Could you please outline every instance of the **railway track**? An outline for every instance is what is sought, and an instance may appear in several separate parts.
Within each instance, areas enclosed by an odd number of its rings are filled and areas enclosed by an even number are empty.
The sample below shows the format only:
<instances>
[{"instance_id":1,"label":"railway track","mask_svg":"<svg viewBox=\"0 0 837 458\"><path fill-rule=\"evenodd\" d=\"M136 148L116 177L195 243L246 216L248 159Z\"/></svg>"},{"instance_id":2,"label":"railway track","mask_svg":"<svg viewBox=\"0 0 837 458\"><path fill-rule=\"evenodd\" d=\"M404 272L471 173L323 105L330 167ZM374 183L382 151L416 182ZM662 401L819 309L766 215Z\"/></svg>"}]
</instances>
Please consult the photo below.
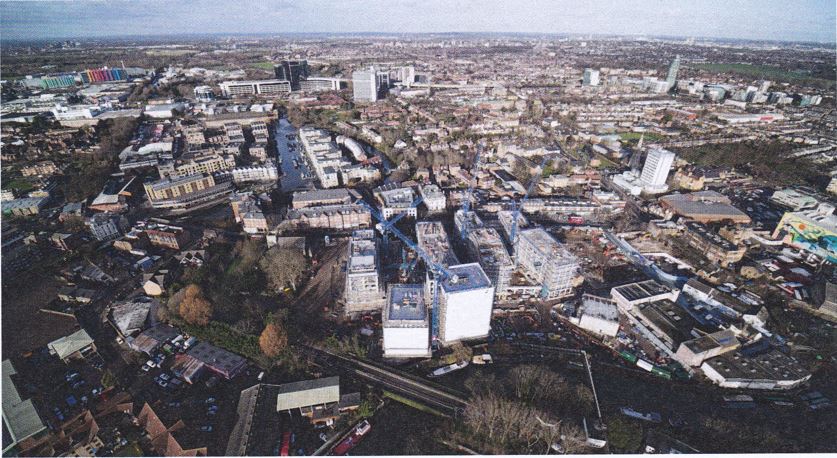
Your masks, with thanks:
<instances>
[{"instance_id":1,"label":"railway track","mask_svg":"<svg viewBox=\"0 0 837 458\"><path fill-rule=\"evenodd\" d=\"M316 358L329 364L338 366L355 378L363 380L387 389L393 392L423 403L438 410L446 415L455 416L459 415L467 405L467 401L464 395L406 374L402 374L388 368L384 368L346 356L333 353L327 350L311 347L304 348Z\"/></svg>"}]
</instances>

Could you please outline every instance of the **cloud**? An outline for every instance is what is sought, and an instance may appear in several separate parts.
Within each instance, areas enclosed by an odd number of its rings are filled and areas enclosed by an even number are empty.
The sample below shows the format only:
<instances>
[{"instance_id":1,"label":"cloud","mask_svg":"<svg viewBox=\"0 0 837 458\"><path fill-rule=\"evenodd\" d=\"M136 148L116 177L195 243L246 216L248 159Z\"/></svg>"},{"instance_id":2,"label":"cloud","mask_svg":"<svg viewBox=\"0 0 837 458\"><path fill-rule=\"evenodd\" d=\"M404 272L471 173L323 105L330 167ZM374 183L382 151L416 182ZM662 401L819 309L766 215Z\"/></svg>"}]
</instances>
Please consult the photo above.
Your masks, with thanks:
<instances>
[{"instance_id":1,"label":"cloud","mask_svg":"<svg viewBox=\"0 0 837 458\"><path fill-rule=\"evenodd\" d=\"M302 0L195 0L191 1L161 0L128 1L124 0L30 1L0 1L1 39L18 39L126 35L149 35L189 33L378 32L392 33L451 32L499 32L631 34L726 37L730 38L835 41L835 2L831 0L800 0L793 3L793 14L788 14L788 6L781 0L606 0L588 1L566 0Z\"/></svg>"}]
</instances>

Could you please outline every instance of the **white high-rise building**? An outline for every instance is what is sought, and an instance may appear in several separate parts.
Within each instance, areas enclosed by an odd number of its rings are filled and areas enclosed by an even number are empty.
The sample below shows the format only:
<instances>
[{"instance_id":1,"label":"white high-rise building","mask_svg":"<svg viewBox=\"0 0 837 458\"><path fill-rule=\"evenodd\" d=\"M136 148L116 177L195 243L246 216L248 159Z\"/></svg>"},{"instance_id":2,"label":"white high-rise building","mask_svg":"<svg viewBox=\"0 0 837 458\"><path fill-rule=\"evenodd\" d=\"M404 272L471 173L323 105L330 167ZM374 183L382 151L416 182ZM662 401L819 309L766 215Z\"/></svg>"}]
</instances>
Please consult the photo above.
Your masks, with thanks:
<instances>
[{"instance_id":1,"label":"white high-rise building","mask_svg":"<svg viewBox=\"0 0 837 458\"><path fill-rule=\"evenodd\" d=\"M475 339L485 337L489 334L494 295L494 287L480 265L475 263L452 266L448 268L452 275L441 282L439 297L439 340L446 345L465 339Z\"/></svg>"},{"instance_id":2,"label":"white high-rise building","mask_svg":"<svg viewBox=\"0 0 837 458\"><path fill-rule=\"evenodd\" d=\"M373 102L377 101L378 89L378 85L377 72L373 66L370 66L368 70L361 70L352 72L353 96L354 101L359 102Z\"/></svg>"},{"instance_id":3,"label":"white high-rise building","mask_svg":"<svg viewBox=\"0 0 837 458\"><path fill-rule=\"evenodd\" d=\"M403 66L398 69L398 73L399 81L403 84L409 87L414 83L415 79L415 68L412 66Z\"/></svg>"},{"instance_id":4,"label":"white high-rise building","mask_svg":"<svg viewBox=\"0 0 837 458\"><path fill-rule=\"evenodd\" d=\"M651 193L656 193L665 192L667 189L666 181L675 156L673 152L661 148L657 148L650 151L646 159L640 178L644 191Z\"/></svg>"},{"instance_id":5,"label":"white high-rise building","mask_svg":"<svg viewBox=\"0 0 837 458\"><path fill-rule=\"evenodd\" d=\"M583 86L598 86L600 82L600 72L591 68L585 68L583 75Z\"/></svg>"},{"instance_id":6,"label":"white high-rise building","mask_svg":"<svg viewBox=\"0 0 837 458\"><path fill-rule=\"evenodd\" d=\"M430 343L430 319L428 307L428 303L425 299L423 284L390 284L387 299L382 311L383 345L384 358L419 358L431 356Z\"/></svg>"}]
</instances>

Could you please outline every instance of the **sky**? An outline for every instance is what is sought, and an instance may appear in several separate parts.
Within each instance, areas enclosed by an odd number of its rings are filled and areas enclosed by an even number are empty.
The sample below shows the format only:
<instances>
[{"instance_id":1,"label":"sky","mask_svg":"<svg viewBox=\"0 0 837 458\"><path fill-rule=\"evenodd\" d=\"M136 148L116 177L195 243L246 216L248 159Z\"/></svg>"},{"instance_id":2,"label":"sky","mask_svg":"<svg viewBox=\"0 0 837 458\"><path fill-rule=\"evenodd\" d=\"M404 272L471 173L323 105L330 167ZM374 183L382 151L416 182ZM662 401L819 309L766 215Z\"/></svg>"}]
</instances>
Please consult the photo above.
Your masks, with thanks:
<instances>
[{"instance_id":1,"label":"sky","mask_svg":"<svg viewBox=\"0 0 837 458\"><path fill-rule=\"evenodd\" d=\"M492 32L670 36L835 42L836 0L386 0L71 0L14 1L0 0L0 39L27 39L216 33L227 34L266 33L271 34L324 32L328 33L379 32L387 33Z\"/></svg>"}]
</instances>

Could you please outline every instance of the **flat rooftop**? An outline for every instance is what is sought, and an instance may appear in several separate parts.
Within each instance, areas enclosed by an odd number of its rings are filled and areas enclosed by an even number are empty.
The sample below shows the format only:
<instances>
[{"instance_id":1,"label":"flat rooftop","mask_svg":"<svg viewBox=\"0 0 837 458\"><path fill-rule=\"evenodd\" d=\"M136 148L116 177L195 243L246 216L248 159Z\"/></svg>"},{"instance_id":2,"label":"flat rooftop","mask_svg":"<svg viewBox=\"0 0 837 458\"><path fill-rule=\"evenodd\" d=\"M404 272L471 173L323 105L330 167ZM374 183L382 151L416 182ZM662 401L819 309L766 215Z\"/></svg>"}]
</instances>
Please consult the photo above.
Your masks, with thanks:
<instances>
[{"instance_id":1,"label":"flat rooftop","mask_svg":"<svg viewBox=\"0 0 837 458\"><path fill-rule=\"evenodd\" d=\"M619 317L619 312L615 302L608 298L585 294L582 299L581 315L595 317L603 320L612 321L618 321Z\"/></svg>"},{"instance_id":2,"label":"flat rooftop","mask_svg":"<svg viewBox=\"0 0 837 458\"><path fill-rule=\"evenodd\" d=\"M633 283L613 288L626 299L631 302L640 300L655 296L666 294L672 291L671 289L653 280L647 280L641 282Z\"/></svg>"},{"instance_id":3,"label":"flat rooftop","mask_svg":"<svg viewBox=\"0 0 837 458\"><path fill-rule=\"evenodd\" d=\"M416 222L416 233L418 244L435 262L445 265L455 265L460 263L450 246L450 241L442 223L433 221L435 222Z\"/></svg>"},{"instance_id":4,"label":"flat rooftop","mask_svg":"<svg viewBox=\"0 0 837 458\"><path fill-rule=\"evenodd\" d=\"M718 193L711 191L706 191L689 194L675 194L664 196L659 199L662 204L672 209L675 213L689 218L702 219L710 218L717 219L729 219L742 222L750 222L749 216L745 213L730 204L729 199Z\"/></svg>"},{"instance_id":5,"label":"flat rooftop","mask_svg":"<svg viewBox=\"0 0 837 458\"><path fill-rule=\"evenodd\" d=\"M451 293L477 289L490 288L492 284L482 268L478 263L471 263L452 266L446 268L452 275L441 282L442 288L447 292Z\"/></svg>"},{"instance_id":6,"label":"flat rooftop","mask_svg":"<svg viewBox=\"0 0 837 458\"><path fill-rule=\"evenodd\" d=\"M247 363L246 359L238 355L218 347L216 347L206 342L200 342L186 352L188 355L210 366L224 371L230 373L234 372Z\"/></svg>"},{"instance_id":7,"label":"flat rooftop","mask_svg":"<svg viewBox=\"0 0 837 458\"><path fill-rule=\"evenodd\" d=\"M424 286L419 284L391 284L387 296L387 302L386 321L418 321L425 322L428 316L424 295Z\"/></svg>"},{"instance_id":8,"label":"flat rooftop","mask_svg":"<svg viewBox=\"0 0 837 458\"><path fill-rule=\"evenodd\" d=\"M567 262L576 262L576 258L560 243L545 230L540 228L527 229L520 232L520 237L527 240L537 250L553 259L561 259Z\"/></svg>"},{"instance_id":9,"label":"flat rooftop","mask_svg":"<svg viewBox=\"0 0 837 458\"><path fill-rule=\"evenodd\" d=\"M377 254L376 245L373 240L364 239L358 240L353 238L350 242L350 257L348 263L348 269L350 273L370 271L376 269L376 258Z\"/></svg>"},{"instance_id":10,"label":"flat rooftop","mask_svg":"<svg viewBox=\"0 0 837 458\"><path fill-rule=\"evenodd\" d=\"M293 195L293 204L295 205L303 203L322 201L333 201L338 200L347 203L351 202L353 197L353 192L345 188L338 188L336 189L329 189L295 192Z\"/></svg>"},{"instance_id":11,"label":"flat rooftop","mask_svg":"<svg viewBox=\"0 0 837 458\"><path fill-rule=\"evenodd\" d=\"M704 225L693 222L689 222L684 225L689 231L698 235L702 239L726 251L734 251L739 249L739 247L710 230Z\"/></svg>"},{"instance_id":12,"label":"flat rooftop","mask_svg":"<svg viewBox=\"0 0 837 458\"><path fill-rule=\"evenodd\" d=\"M810 376L810 372L806 370L793 358L788 356L776 349L771 349L766 352L754 356L746 357L739 351L732 352L712 358L703 362L728 379L762 380L781 381L795 381Z\"/></svg>"},{"instance_id":13,"label":"flat rooftop","mask_svg":"<svg viewBox=\"0 0 837 458\"><path fill-rule=\"evenodd\" d=\"M668 336L675 344L673 348L675 351L679 344L693 338L691 332L694 327L698 324L684 309L669 300L665 299L639 305L639 313L642 317Z\"/></svg>"},{"instance_id":14,"label":"flat rooftop","mask_svg":"<svg viewBox=\"0 0 837 458\"><path fill-rule=\"evenodd\" d=\"M738 345L738 341L732 331L728 330L724 330L705 335L695 339L684 342L683 343L689 350L696 354L702 353L717 348L730 347Z\"/></svg>"}]
</instances>

